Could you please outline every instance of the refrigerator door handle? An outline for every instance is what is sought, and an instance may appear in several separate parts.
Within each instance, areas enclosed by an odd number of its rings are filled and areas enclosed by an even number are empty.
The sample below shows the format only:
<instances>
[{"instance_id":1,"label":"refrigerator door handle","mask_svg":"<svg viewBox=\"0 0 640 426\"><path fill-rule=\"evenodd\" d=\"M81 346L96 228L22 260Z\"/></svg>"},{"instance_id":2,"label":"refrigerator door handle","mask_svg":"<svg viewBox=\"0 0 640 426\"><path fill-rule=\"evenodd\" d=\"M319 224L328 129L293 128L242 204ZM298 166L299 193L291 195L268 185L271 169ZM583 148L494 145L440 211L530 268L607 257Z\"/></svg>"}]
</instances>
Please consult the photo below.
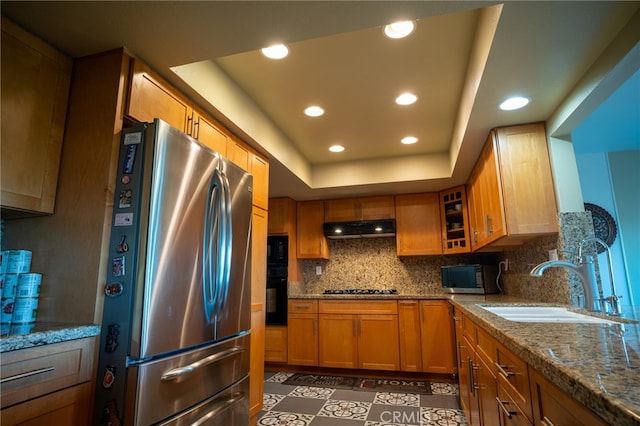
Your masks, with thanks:
<instances>
[{"instance_id":1,"label":"refrigerator door handle","mask_svg":"<svg viewBox=\"0 0 640 426\"><path fill-rule=\"evenodd\" d=\"M216 284L217 292L214 310L216 316L222 311L227 300L230 282L232 253L232 222L231 199L231 191L228 178L222 170L219 170L219 176L222 190L221 194L218 214L220 219L220 230L221 234L219 240L220 247L219 248L221 254L220 259L220 266L218 269L219 273Z\"/></svg>"},{"instance_id":2,"label":"refrigerator door handle","mask_svg":"<svg viewBox=\"0 0 640 426\"><path fill-rule=\"evenodd\" d=\"M214 354L183 367L174 368L165 373L161 377L161 381L169 381L178 379L194 372L203 367L213 363L219 362L225 359L239 354L245 351L243 347L234 347Z\"/></svg>"},{"instance_id":3,"label":"refrigerator door handle","mask_svg":"<svg viewBox=\"0 0 640 426\"><path fill-rule=\"evenodd\" d=\"M202 279L203 291L203 298L205 315L208 323L212 322L218 294L217 286L219 285L221 270L224 264L224 254L223 234L222 229L224 225L220 213L224 195L224 185L222 181L220 171L216 168L211 178L206 207L203 237L203 253L202 257L203 265Z\"/></svg>"}]
</instances>

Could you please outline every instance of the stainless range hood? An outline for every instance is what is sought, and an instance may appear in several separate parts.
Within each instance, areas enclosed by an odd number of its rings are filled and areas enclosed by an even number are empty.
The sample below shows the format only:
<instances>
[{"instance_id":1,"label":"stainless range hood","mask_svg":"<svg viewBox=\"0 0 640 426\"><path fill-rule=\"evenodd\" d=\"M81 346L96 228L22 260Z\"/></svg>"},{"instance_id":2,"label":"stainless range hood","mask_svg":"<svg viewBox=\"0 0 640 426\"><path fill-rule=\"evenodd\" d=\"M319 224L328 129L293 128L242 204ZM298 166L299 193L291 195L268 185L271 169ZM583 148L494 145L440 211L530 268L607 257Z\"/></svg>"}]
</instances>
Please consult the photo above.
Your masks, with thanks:
<instances>
[{"instance_id":1,"label":"stainless range hood","mask_svg":"<svg viewBox=\"0 0 640 426\"><path fill-rule=\"evenodd\" d=\"M396 228L396 224L394 219L386 219L384 220L361 221L343 222L332 222L324 223L323 227L325 236L330 239L362 238L379 237L388 237L395 236Z\"/></svg>"}]
</instances>

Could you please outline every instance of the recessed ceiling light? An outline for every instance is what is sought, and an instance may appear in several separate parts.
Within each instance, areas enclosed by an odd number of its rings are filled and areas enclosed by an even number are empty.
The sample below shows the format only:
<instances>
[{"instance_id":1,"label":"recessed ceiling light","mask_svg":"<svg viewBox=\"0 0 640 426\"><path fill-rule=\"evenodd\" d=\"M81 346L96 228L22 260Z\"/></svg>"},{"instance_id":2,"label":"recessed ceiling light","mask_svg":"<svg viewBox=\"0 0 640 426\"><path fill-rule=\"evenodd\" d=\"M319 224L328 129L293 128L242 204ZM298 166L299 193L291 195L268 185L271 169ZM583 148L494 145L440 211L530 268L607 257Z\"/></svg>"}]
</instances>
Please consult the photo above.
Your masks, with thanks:
<instances>
[{"instance_id":1,"label":"recessed ceiling light","mask_svg":"<svg viewBox=\"0 0 640 426\"><path fill-rule=\"evenodd\" d=\"M277 44L261 49L263 55L271 59L280 59L285 58L288 54L288 48L283 44Z\"/></svg>"},{"instance_id":2,"label":"recessed ceiling light","mask_svg":"<svg viewBox=\"0 0 640 426\"><path fill-rule=\"evenodd\" d=\"M330 151L336 153L344 151L345 148L343 146L339 145L333 145L329 147L329 149Z\"/></svg>"},{"instance_id":3,"label":"recessed ceiling light","mask_svg":"<svg viewBox=\"0 0 640 426\"><path fill-rule=\"evenodd\" d=\"M384 26L384 34L388 37L394 39L404 38L409 35L414 31L415 27L415 21L401 21L399 22L395 22Z\"/></svg>"},{"instance_id":4,"label":"recessed ceiling light","mask_svg":"<svg viewBox=\"0 0 640 426\"><path fill-rule=\"evenodd\" d=\"M321 116L324 114L324 109L318 106L313 105L315 106L310 106L305 109L304 111L305 115L312 117L316 117Z\"/></svg>"},{"instance_id":5,"label":"recessed ceiling light","mask_svg":"<svg viewBox=\"0 0 640 426\"><path fill-rule=\"evenodd\" d=\"M408 137L404 137L401 141L402 144L406 144L408 145L416 143L418 140L419 139L413 136L406 136Z\"/></svg>"},{"instance_id":6,"label":"recessed ceiling light","mask_svg":"<svg viewBox=\"0 0 640 426\"><path fill-rule=\"evenodd\" d=\"M517 97L512 97L507 99L500 104L500 109L505 110L515 110L524 107L530 102L529 98L516 96Z\"/></svg>"},{"instance_id":7,"label":"recessed ceiling light","mask_svg":"<svg viewBox=\"0 0 640 426\"><path fill-rule=\"evenodd\" d=\"M416 102L417 98L417 96L411 93L403 93L396 98L395 102L400 105L410 105Z\"/></svg>"}]
</instances>

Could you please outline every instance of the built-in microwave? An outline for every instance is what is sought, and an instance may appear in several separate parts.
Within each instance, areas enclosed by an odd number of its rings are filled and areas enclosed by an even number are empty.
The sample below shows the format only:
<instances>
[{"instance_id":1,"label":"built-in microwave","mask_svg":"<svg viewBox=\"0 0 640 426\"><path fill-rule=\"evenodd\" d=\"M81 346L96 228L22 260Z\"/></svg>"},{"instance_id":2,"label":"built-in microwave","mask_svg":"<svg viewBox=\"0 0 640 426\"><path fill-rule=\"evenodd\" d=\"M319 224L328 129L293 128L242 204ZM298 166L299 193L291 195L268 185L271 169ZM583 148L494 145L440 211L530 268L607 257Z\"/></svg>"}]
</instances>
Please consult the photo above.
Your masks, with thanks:
<instances>
[{"instance_id":1,"label":"built-in microwave","mask_svg":"<svg viewBox=\"0 0 640 426\"><path fill-rule=\"evenodd\" d=\"M497 276L497 269L496 265L477 264L466 264L462 265L441 266L442 286L443 292L450 293L486 294L499 293L498 286L496 282Z\"/></svg>"}]
</instances>

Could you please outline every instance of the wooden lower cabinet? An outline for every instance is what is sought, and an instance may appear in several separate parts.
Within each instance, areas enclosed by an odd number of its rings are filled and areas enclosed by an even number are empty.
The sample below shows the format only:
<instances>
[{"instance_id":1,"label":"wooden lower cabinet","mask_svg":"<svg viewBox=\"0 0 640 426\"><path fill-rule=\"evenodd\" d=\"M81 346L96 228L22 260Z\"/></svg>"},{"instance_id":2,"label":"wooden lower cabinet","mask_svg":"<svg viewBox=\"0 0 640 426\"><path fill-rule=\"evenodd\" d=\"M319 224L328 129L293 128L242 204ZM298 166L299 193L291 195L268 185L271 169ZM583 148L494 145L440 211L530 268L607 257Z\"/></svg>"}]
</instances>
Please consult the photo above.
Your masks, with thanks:
<instances>
[{"instance_id":1,"label":"wooden lower cabinet","mask_svg":"<svg viewBox=\"0 0 640 426\"><path fill-rule=\"evenodd\" d=\"M287 362L287 343L288 333L287 326L265 326L265 353L264 358L265 362L279 362L283 363Z\"/></svg>"},{"instance_id":2,"label":"wooden lower cabinet","mask_svg":"<svg viewBox=\"0 0 640 426\"><path fill-rule=\"evenodd\" d=\"M499 420L498 401L495 399L498 394L496 377L490 366L479 353L476 353L474 366L475 374L475 389L477 393L480 410L481 424L486 426L499 424Z\"/></svg>"},{"instance_id":3,"label":"wooden lower cabinet","mask_svg":"<svg viewBox=\"0 0 640 426\"><path fill-rule=\"evenodd\" d=\"M359 315L358 334L358 368L364 369L385 370L400 370L399 351L398 318L397 315L390 314L388 315Z\"/></svg>"},{"instance_id":4,"label":"wooden lower cabinet","mask_svg":"<svg viewBox=\"0 0 640 426\"><path fill-rule=\"evenodd\" d=\"M399 341L397 306L397 301L351 301L347 300L337 301L321 301L318 306L319 316L319 363L320 367L390 370L400 370Z\"/></svg>"},{"instance_id":5,"label":"wooden lower cabinet","mask_svg":"<svg viewBox=\"0 0 640 426\"><path fill-rule=\"evenodd\" d=\"M48 425L58 424L83 426L90 423L90 417L93 404L93 392L94 356L97 344L97 337L79 339L2 353L2 364L1 375L2 382L1 395L2 407L0 411L0 425Z\"/></svg>"},{"instance_id":6,"label":"wooden lower cabinet","mask_svg":"<svg viewBox=\"0 0 640 426\"><path fill-rule=\"evenodd\" d=\"M421 323L421 327L422 371L431 373L452 374L456 373L455 350L453 335L453 325L451 312L452 306L445 300L420 301Z\"/></svg>"},{"instance_id":7,"label":"wooden lower cabinet","mask_svg":"<svg viewBox=\"0 0 640 426\"><path fill-rule=\"evenodd\" d=\"M31 426L58 425L72 425L83 426L89 424L89 418L93 402L92 383L87 382L13 406L0 411L0 423L4 426L20 425Z\"/></svg>"},{"instance_id":8,"label":"wooden lower cabinet","mask_svg":"<svg viewBox=\"0 0 640 426\"><path fill-rule=\"evenodd\" d=\"M534 424L553 425L566 425L603 426L607 424L599 417L593 413L586 407L576 401L532 368L529 368L529 372L533 409Z\"/></svg>"},{"instance_id":9,"label":"wooden lower cabinet","mask_svg":"<svg viewBox=\"0 0 640 426\"><path fill-rule=\"evenodd\" d=\"M340 368L349 368L353 369L358 368L358 350L357 327L358 315L332 314L321 314L319 317L319 365L323 367Z\"/></svg>"},{"instance_id":10,"label":"wooden lower cabinet","mask_svg":"<svg viewBox=\"0 0 640 426\"><path fill-rule=\"evenodd\" d=\"M318 358L319 354L318 341L318 316L317 312L318 300L288 300L288 364L294 365L318 366Z\"/></svg>"},{"instance_id":11,"label":"wooden lower cabinet","mask_svg":"<svg viewBox=\"0 0 640 426\"><path fill-rule=\"evenodd\" d=\"M265 313L263 309L263 304L252 304L251 311L251 325L252 323L250 342L251 351L250 362L250 415L252 424L257 423L257 416L262 408L263 401L264 381L264 349L265 335L264 333Z\"/></svg>"},{"instance_id":12,"label":"wooden lower cabinet","mask_svg":"<svg viewBox=\"0 0 640 426\"><path fill-rule=\"evenodd\" d=\"M470 320L462 313L456 310L454 317L458 358L460 402L470 425L474 426L511 425L525 426L536 425L603 425L608 424L589 409L552 383L490 335L487 331Z\"/></svg>"},{"instance_id":13,"label":"wooden lower cabinet","mask_svg":"<svg viewBox=\"0 0 640 426\"><path fill-rule=\"evenodd\" d=\"M418 372L422 371L422 356L420 328L421 328L420 307L419 301L415 300L398 300L398 307L400 362L400 370L407 372Z\"/></svg>"},{"instance_id":14,"label":"wooden lower cabinet","mask_svg":"<svg viewBox=\"0 0 640 426\"><path fill-rule=\"evenodd\" d=\"M439 374L453 374L457 372L453 319L451 313L452 306L445 300L398 300L400 362L402 371L423 372Z\"/></svg>"}]
</instances>

